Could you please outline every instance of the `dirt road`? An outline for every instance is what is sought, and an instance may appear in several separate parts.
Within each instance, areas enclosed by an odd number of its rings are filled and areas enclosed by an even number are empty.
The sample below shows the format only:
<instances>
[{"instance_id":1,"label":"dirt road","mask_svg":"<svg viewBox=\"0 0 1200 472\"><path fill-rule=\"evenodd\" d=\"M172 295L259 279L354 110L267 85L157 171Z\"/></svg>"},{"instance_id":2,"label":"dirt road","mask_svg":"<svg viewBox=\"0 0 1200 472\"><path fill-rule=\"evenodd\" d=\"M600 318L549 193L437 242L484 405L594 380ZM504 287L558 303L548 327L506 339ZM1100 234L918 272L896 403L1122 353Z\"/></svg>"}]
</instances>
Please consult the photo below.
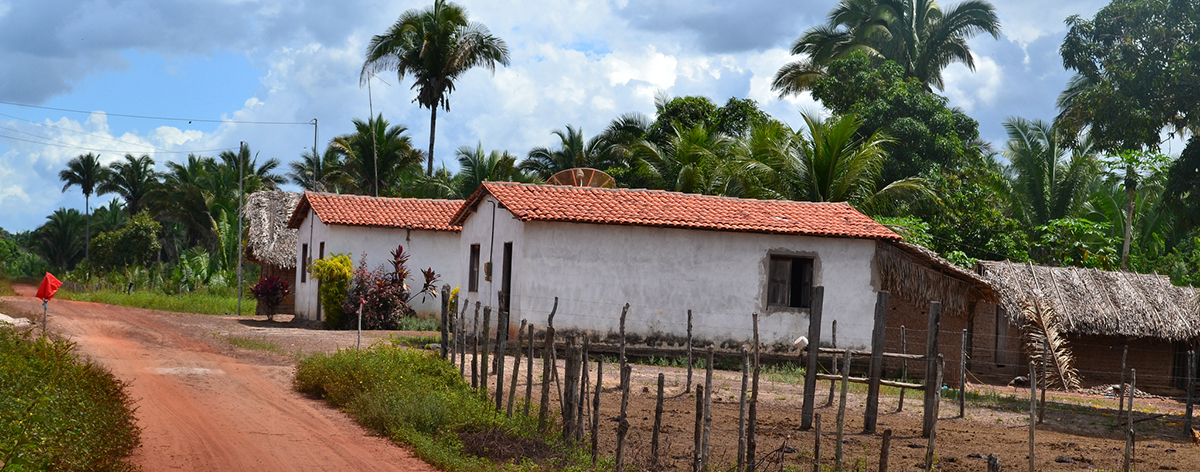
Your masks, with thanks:
<instances>
[{"instance_id":1,"label":"dirt road","mask_svg":"<svg viewBox=\"0 0 1200 472\"><path fill-rule=\"evenodd\" d=\"M143 444L132 460L146 470L299 471L336 470L374 471L393 470L436 470L386 439L370 436L343 414L295 392L290 386L293 370L291 364L249 355L240 355L215 345L202 332L238 321L87 303L55 300L50 307L50 329L78 343L79 350L108 367L119 378L129 382L129 390L136 403ZM16 286L21 297L4 297L9 307L29 313L41 311L41 301L30 297L35 291L34 287Z\"/></svg>"}]
</instances>

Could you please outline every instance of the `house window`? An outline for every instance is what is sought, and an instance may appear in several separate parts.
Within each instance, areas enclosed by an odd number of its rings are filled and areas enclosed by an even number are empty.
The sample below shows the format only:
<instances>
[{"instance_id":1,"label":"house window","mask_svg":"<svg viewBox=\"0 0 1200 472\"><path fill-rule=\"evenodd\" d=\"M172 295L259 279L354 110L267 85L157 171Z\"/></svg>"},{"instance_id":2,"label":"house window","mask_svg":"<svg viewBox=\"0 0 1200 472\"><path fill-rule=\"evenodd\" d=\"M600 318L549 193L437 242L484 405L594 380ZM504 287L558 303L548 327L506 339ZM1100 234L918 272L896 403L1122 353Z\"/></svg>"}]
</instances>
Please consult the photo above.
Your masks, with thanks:
<instances>
[{"instance_id":1,"label":"house window","mask_svg":"<svg viewBox=\"0 0 1200 472\"><path fill-rule=\"evenodd\" d=\"M309 262L309 251L308 244L302 244L301 259L301 283L306 283L307 279L307 275Z\"/></svg>"},{"instance_id":2,"label":"house window","mask_svg":"<svg viewBox=\"0 0 1200 472\"><path fill-rule=\"evenodd\" d=\"M813 277L813 260L809 258L782 256L771 256L769 264L768 297L768 306L804 308L810 308L811 292Z\"/></svg>"},{"instance_id":3,"label":"house window","mask_svg":"<svg viewBox=\"0 0 1200 472\"><path fill-rule=\"evenodd\" d=\"M479 263L480 263L480 244L471 244L470 249L469 276L468 285L468 292L478 292Z\"/></svg>"}]
</instances>

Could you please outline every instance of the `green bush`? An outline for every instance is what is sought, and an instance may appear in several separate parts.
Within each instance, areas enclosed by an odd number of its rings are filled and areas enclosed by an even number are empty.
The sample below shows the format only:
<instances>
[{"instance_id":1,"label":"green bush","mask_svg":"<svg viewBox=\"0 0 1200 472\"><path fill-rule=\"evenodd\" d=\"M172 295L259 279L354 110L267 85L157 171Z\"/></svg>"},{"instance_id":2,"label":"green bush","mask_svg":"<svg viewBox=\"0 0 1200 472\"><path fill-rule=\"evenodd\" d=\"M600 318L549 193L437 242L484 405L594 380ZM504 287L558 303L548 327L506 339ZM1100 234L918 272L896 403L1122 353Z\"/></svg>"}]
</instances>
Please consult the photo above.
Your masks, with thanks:
<instances>
[{"instance_id":1,"label":"green bush","mask_svg":"<svg viewBox=\"0 0 1200 472\"><path fill-rule=\"evenodd\" d=\"M337 328L340 324L343 313L342 305L347 296L350 282L353 277L354 267L348 254L333 254L327 258L314 260L310 268L310 275L321 282L319 290L320 303L324 311L326 327Z\"/></svg>"},{"instance_id":2,"label":"green bush","mask_svg":"<svg viewBox=\"0 0 1200 472\"><path fill-rule=\"evenodd\" d=\"M161 248L158 238L158 234L161 230L161 224L154 220L146 210L134 216L122 227L112 231L101 233L93 238L90 250L92 261L95 266L105 269L122 268L133 265L145 266L152 260Z\"/></svg>"},{"instance_id":3,"label":"green bush","mask_svg":"<svg viewBox=\"0 0 1200 472\"><path fill-rule=\"evenodd\" d=\"M133 402L124 389L125 385L104 368L75 354L73 343L62 339L36 338L4 328L0 332L0 399L0 452L1 470L111 471L135 470L123 460L139 446L139 431L133 413Z\"/></svg>"}]
</instances>

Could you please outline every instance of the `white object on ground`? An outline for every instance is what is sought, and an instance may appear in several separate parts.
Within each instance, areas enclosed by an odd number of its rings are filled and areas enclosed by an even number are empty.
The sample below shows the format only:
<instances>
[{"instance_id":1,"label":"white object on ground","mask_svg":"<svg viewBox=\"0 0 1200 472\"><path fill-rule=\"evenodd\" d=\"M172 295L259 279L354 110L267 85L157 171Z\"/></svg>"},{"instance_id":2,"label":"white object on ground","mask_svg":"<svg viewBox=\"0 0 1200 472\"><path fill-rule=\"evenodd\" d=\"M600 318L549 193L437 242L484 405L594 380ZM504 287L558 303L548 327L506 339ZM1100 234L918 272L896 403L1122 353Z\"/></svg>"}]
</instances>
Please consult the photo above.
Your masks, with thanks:
<instances>
[{"instance_id":1,"label":"white object on ground","mask_svg":"<svg viewBox=\"0 0 1200 472\"><path fill-rule=\"evenodd\" d=\"M808 345L809 341L805 336L801 336L792 343L799 349L805 349Z\"/></svg>"},{"instance_id":2,"label":"white object on ground","mask_svg":"<svg viewBox=\"0 0 1200 472\"><path fill-rule=\"evenodd\" d=\"M13 318L3 314L0 314L0 323L12 325L18 327L28 326L32 324L28 319L22 318Z\"/></svg>"}]
</instances>

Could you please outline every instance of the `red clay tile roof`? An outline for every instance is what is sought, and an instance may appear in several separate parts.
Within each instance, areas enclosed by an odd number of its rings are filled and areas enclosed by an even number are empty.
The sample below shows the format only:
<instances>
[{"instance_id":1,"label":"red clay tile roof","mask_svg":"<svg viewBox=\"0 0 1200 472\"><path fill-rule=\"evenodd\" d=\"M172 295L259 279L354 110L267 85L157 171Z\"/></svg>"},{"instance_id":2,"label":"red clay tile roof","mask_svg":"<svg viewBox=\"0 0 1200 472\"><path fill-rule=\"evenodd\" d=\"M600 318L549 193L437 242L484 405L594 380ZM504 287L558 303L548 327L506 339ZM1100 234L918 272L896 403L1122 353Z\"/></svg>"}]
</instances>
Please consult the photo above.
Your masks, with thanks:
<instances>
[{"instance_id":1,"label":"red clay tile roof","mask_svg":"<svg viewBox=\"0 0 1200 472\"><path fill-rule=\"evenodd\" d=\"M335 225L363 226L448 231L461 232L461 225L450 224L450 219L463 203L463 200L422 199L406 198L392 198L310 192L305 192L287 224L289 228L298 228L307 216L311 207L323 223Z\"/></svg>"},{"instance_id":2,"label":"red clay tile roof","mask_svg":"<svg viewBox=\"0 0 1200 472\"><path fill-rule=\"evenodd\" d=\"M491 194L521 221L550 221L647 226L728 231L900 240L900 236L845 203L828 203L743 199L640 189L620 189L486 182L466 202L451 220L451 224L461 225L486 194Z\"/></svg>"}]
</instances>

